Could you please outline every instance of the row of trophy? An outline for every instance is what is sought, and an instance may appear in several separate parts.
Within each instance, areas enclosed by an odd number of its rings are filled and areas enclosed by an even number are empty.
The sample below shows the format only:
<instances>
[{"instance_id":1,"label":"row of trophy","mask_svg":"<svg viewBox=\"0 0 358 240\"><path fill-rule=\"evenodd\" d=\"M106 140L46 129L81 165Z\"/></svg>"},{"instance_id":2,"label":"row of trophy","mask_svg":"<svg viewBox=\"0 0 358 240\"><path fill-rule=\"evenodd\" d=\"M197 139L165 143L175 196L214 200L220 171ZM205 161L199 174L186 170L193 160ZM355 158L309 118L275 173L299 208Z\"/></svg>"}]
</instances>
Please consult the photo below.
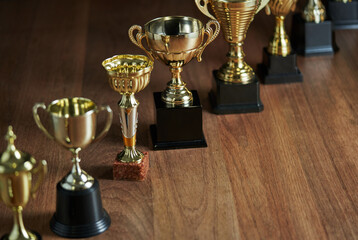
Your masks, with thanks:
<instances>
[{"instance_id":1,"label":"row of trophy","mask_svg":"<svg viewBox=\"0 0 358 240\"><path fill-rule=\"evenodd\" d=\"M171 79L163 92L154 92L154 100L156 111L156 124L150 127L154 150L180 148L207 147L202 128L202 108L197 90L188 90L181 76L182 68L195 57L200 63L204 49L218 36L221 27L225 40L229 45L228 60L217 70L213 70L214 89L209 93L214 113L219 114L258 112L263 111L263 105L260 99L259 81L253 70L244 60L243 46L247 31L256 13L266 6L266 13L275 15L276 22L274 34L267 48L263 52L263 63L258 66L259 74L264 84L302 81L302 75L296 65L296 53L292 50L289 38L285 31L284 23L285 17L295 8L296 0L194 0L200 11L212 19L205 25L196 18L181 16L170 16L153 19L142 27L135 25L128 30L130 40L145 52L147 56L126 54L116 55L103 61L102 65L107 73L110 87L122 96L118 104L124 149L114 157L113 176L114 180L144 180L149 168L149 154L136 149L136 139L139 103L134 95L144 89L150 83L150 76L156 59L168 66L171 73ZM109 130L112 123L112 110L108 105L98 106L90 99L79 97L57 99L48 105L38 103L33 106L33 114L36 124L48 138L52 139L72 153L72 167L68 174L59 181L56 188L56 210L50 222L50 229L58 235L67 238L78 238L94 236L107 230L111 223L111 219L103 207L98 181L80 167L79 152L90 144L103 138ZM0 197L6 205L14 211L14 227L10 234L2 239L40 239L40 234L26 230L22 218L22 211L29 199L38 189L47 171L47 164L44 160L36 167L36 160L30 155L17 150L14 144L15 136L10 126L6 136L9 145L0 158ZM296 50L306 55L333 53L332 29L331 22L325 19L325 9L320 0L309 0L302 15L295 15L293 27L293 45ZM103 130L97 135L97 115L101 112L107 113L107 119ZM43 126L38 113L39 108L45 110L50 121L49 131ZM32 186L32 175L40 173L36 184ZM145 40L149 49L144 48L142 40Z\"/></svg>"}]
</instances>

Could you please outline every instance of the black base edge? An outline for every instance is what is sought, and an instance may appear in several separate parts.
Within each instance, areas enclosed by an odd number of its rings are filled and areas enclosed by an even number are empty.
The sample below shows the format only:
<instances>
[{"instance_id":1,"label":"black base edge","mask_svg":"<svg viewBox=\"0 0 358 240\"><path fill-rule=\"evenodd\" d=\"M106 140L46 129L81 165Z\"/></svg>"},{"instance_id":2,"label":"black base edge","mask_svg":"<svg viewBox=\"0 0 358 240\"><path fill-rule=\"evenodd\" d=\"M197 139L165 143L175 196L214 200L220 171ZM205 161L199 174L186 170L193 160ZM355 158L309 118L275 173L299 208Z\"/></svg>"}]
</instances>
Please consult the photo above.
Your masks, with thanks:
<instances>
[{"instance_id":1,"label":"black base edge","mask_svg":"<svg viewBox=\"0 0 358 240\"><path fill-rule=\"evenodd\" d=\"M325 47L309 48L302 49L298 48L297 51L297 53L301 55L308 56L317 56L330 55L334 55L335 52L333 47L327 46L329 47Z\"/></svg>"},{"instance_id":2,"label":"black base edge","mask_svg":"<svg viewBox=\"0 0 358 240\"><path fill-rule=\"evenodd\" d=\"M343 22L339 21L333 21L332 20L333 24L332 26L333 30L338 30L353 29L358 29L358 20L355 20L357 21L346 23L348 22L341 21Z\"/></svg>"},{"instance_id":3,"label":"black base edge","mask_svg":"<svg viewBox=\"0 0 358 240\"><path fill-rule=\"evenodd\" d=\"M38 232L30 230L31 233L35 234L38 240L42 240L42 238L40 234ZM3 235L0 239L1 240L8 240L8 238L9 234L4 234L6 235Z\"/></svg>"},{"instance_id":4,"label":"black base edge","mask_svg":"<svg viewBox=\"0 0 358 240\"><path fill-rule=\"evenodd\" d=\"M102 233L108 229L111 223L111 220L107 212L104 209L104 217L98 221L93 223L82 225L75 225L77 226L69 225L65 225L61 223L56 220L55 216L53 216L50 222L50 227L53 232L59 236L66 238L85 238L94 236L98 235Z\"/></svg>"},{"instance_id":5,"label":"black base edge","mask_svg":"<svg viewBox=\"0 0 358 240\"><path fill-rule=\"evenodd\" d=\"M203 134L201 139L185 141L181 141L161 142L157 141L156 126L156 125L152 124L154 125L150 125L150 129L152 140L153 146L153 150L163 150L176 149L195 148L202 148L207 147L207 144L205 139L204 134Z\"/></svg>"},{"instance_id":6,"label":"black base edge","mask_svg":"<svg viewBox=\"0 0 358 240\"><path fill-rule=\"evenodd\" d=\"M220 104L218 105L215 99L215 94L213 91L209 92L209 98L211 102L212 108L212 112L218 115L225 114L249 113L253 113L260 112L264 110L264 106L260 99L257 103L243 104Z\"/></svg>"},{"instance_id":7,"label":"black base edge","mask_svg":"<svg viewBox=\"0 0 358 240\"><path fill-rule=\"evenodd\" d=\"M258 64L257 67L258 67L258 71L260 78L261 82L264 84L274 84L289 83L302 82L303 80L303 76L301 72L297 69L297 73L281 74L274 74L268 75L267 72L266 66L263 64Z\"/></svg>"}]
</instances>

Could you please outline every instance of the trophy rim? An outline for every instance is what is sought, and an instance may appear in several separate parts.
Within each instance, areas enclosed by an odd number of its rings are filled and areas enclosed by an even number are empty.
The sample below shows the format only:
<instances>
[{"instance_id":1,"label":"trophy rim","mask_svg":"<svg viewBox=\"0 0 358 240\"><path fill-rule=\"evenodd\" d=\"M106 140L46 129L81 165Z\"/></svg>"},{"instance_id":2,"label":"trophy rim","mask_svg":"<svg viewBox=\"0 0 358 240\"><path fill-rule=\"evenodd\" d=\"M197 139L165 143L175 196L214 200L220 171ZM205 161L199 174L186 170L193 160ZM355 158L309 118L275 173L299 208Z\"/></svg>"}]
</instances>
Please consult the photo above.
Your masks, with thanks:
<instances>
[{"instance_id":1,"label":"trophy rim","mask_svg":"<svg viewBox=\"0 0 358 240\"><path fill-rule=\"evenodd\" d=\"M88 98L80 97L64 97L66 98L62 98L54 100L48 105L47 110L51 115L60 118L71 118L80 117L92 114L97 111L97 105L95 102ZM68 114L60 114L57 112L51 111L51 107L52 107L56 105L61 101L67 100L71 100L71 103L73 99L81 100L82 101L93 104L93 108L90 109L81 114L76 115Z\"/></svg>"},{"instance_id":2,"label":"trophy rim","mask_svg":"<svg viewBox=\"0 0 358 240\"><path fill-rule=\"evenodd\" d=\"M146 56L142 55L124 54L118 54L120 55L115 55L109 58L105 59L102 63L102 65L108 73L113 74L119 77L136 77L141 76L150 72L153 70L154 62ZM108 69L107 69L106 65L116 59L127 59L133 58L134 59L139 59L143 61L148 63L147 67L145 67L141 69L138 71L131 73L121 73L114 70Z\"/></svg>"},{"instance_id":3,"label":"trophy rim","mask_svg":"<svg viewBox=\"0 0 358 240\"><path fill-rule=\"evenodd\" d=\"M203 30L204 28L204 24L198 19L193 17L187 16L177 15L173 15L175 16L168 16L158 17L151 20L144 24L145 33L146 32L154 35L163 36L168 36L172 37L179 36L189 36L193 34L198 33L200 34ZM149 25L153 24L155 22L163 20L168 20L177 19L185 19L189 20L193 22L197 22L198 23L200 27L199 26L198 30L190 32L191 33L186 33L170 34L160 33L149 31Z\"/></svg>"}]
</instances>

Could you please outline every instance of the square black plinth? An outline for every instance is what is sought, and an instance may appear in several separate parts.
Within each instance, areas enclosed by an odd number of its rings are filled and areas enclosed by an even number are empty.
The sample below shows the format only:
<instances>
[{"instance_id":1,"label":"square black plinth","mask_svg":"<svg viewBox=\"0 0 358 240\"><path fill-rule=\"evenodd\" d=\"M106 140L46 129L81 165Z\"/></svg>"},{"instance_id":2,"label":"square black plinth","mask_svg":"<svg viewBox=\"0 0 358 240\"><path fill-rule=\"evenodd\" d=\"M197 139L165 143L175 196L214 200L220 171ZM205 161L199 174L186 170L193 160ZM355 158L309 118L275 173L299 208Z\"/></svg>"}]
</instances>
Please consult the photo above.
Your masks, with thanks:
<instances>
[{"instance_id":1,"label":"square black plinth","mask_svg":"<svg viewBox=\"0 0 358 240\"><path fill-rule=\"evenodd\" d=\"M333 29L358 29L358 0L353 0L350 2L345 3L341 2L337 2L333 0L329 0L328 3L327 13L328 17L332 20L333 24Z\"/></svg>"},{"instance_id":2,"label":"square black plinth","mask_svg":"<svg viewBox=\"0 0 358 240\"><path fill-rule=\"evenodd\" d=\"M303 77L297 66L296 61L297 57L295 53L291 53L291 54L284 57L280 56L272 55L268 53L267 48L264 48L263 53L263 63L258 65L258 70L259 76L261 80L264 84L275 84L284 83L301 82L303 81Z\"/></svg>"},{"instance_id":3,"label":"square black plinth","mask_svg":"<svg viewBox=\"0 0 358 240\"><path fill-rule=\"evenodd\" d=\"M331 21L327 20L318 24L314 22L305 22L300 13L293 16L292 27L292 36L291 38L293 47L297 53L307 56L324 55L334 55L334 50L333 43L335 43L333 38L332 25Z\"/></svg>"},{"instance_id":4,"label":"square black plinth","mask_svg":"<svg viewBox=\"0 0 358 240\"><path fill-rule=\"evenodd\" d=\"M259 82L256 77L252 83L246 84L241 84L225 82L220 80L216 78L216 71L214 71L214 89L209 94L213 109L212 109L215 114L227 114L242 113L259 112L263 110L263 105L260 99Z\"/></svg>"},{"instance_id":5,"label":"square black plinth","mask_svg":"<svg viewBox=\"0 0 358 240\"><path fill-rule=\"evenodd\" d=\"M202 108L198 94L196 90L192 90L193 98L193 102L188 106L169 106L161 100L161 92L156 92L153 94L156 108L157 125L151 125L150 128L154 150L176 149L185 148L189 148L208 147L202 130Z\"/></svg>"}]
</instances>

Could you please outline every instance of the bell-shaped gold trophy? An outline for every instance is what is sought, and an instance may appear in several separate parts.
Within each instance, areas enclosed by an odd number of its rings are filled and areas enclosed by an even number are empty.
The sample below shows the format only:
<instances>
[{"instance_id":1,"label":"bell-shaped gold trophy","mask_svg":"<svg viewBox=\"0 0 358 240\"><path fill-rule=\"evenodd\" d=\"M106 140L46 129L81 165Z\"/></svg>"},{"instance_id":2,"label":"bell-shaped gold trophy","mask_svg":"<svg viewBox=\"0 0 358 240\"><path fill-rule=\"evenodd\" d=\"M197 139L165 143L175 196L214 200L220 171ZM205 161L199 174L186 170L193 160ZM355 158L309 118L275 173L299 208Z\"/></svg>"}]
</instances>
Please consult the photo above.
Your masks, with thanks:
<instances>
[{"instance_id":1,"label":"bell-shaped gold trophy","mask_svg":"<svg viewBox=\"0 0 358 240\"><path fill-rule=\"evenodd\" d=\"M72 167L68 174L57 184L57 192L56 211L50 223L50 227L53 232L60 236L68 238L82 238L97 235L107 230L110 224L110 217L103 208L100 193L98 181L83 170L80 166L79 152L93 142L98 141L106 135L112 123L112 111L109 106L98 106L90 99L78 97L55 100L47 106L43 103L38 103L33 106L33 115L36 123L46 136L53 140L72 153ZM50 118L52 133L49 132L42 124L39 116L37 112L38 108L44 109ZM107 119L103 130L96 136L97 120L97 115L102 111L107 112Z\"/></svg>"},{"instance_id":2,"label":"bell-shaped gold trophy","mask_svg":"<svg viewBox=\"0 0 358 240\"><path fill-rule=\"evenodd\" d=\"M149 156L147 152L143 153L136 148L136 139L138 116L138 109L139 103L135 97L134 94L143 90L149 83L151 74L153 67L153 61L148 58L148 57L140 55L130 55L117 55L107 59L102 62L102 65L107 72L109 79L109 84L112 89L122 95L121 99L118 103L120 121L121 125L124 148L117 156L113 166L113 178L116 180L144 180L146 176L149 166Z\"/></svg>"},{"instance_id":3,"label":"bell-shaped gold trophy","mask_svg":"<svg viewBox=\"0 0 358 240\"><path fill-rule=\"evenodd\" d=\"M202 129L202 109L197 91L189 91L181 76L183 70L183 66L195 58L200 62L205 48L215 39L219 32L220 28L219 24L216 20L211 20L205 25L199 20L191 17L183 16L167 16L154 19L148 22L144 26L144 33L141 26L137 25L132 26L128 31L130 39L133 43L145 51L152 60L156 59L168 66L172 75L171 80L168 82L167 87L162 93L154 93L154 98L156 109L157 124L151 126L151 132L154 150L177 148L203 147L207 146ZM147 50L142 43L142 39L145 39L149 48ZM210 27L215 25L215 31Z\"/></svg>"},{"instance_id":4,"label":"bell-shaped gold trophy","mask_svg":"<svg viewBox=\"0 0 358 240\"><path fill-rule=\"evenodd\" d=\"M303 78L302 75L297 66L296 59L297 58L296 53L292 51L290 40L286 32L284 22L287 15L296 8L296 0L270 0L265 10L268 15L272 14L275 18L275 25L273 37L271 39L268 47L263 49L263 63L258 66L263 83L268 84L286 83L295 82L301 82Z\"/></svg>"},{"instance_id":5,"label":"bell-shaped gold trophy","mask_svg":"<svg viewBox=\"0 0 358 240\"><path fill-rule=\"evenodd\" d=\"M229 43L228 61L222 65L220 69L214 71L215 84L216 86L210 94L214 113L220 114L258 112L263 110L263 104L261 103L259 91L259 83L252 68L245 62L244 57L243 46L247 31L256 13L267 4L268 0L263 1L257 0L195 0L196 5L202 13L211 18L219 21L222 30L224 34L225 41ZM213 12L214 16L208 11L208 5L210 5Z\"/></svg>"},{"instance_id":6,"label":"bell-shaped gold trophy","mask_svg":"<svg viewBox=\"0 0 358 240\"><path fill-rule=\"evenodd\" d=\"M336 47L334 37L332 30L332 23L330 20L326 20L326 11L324 6L321 0L308 0L303 12L301 14L297 13L293 16L291 33L292 45L293 49L299 54L307 56L326 55L332 55Z\"/></svg>"},{"instance_id":7,"label":"bell-shaped gold trophy","mask_svg":"<svg viewBox=\"0 0 358 240\"><path fill-rule=\"evenodd\" d=\"M16 149L14 142L16 138L11 126L9 126L5 139L9 142L7 148L0 156L0 199L14 212L14 224L11 233L2 237L3 240L32 240L41 239L41 237L38 233L30 231L25 228L22 216L22 212L29 200L30 196L34 196L42 182L47 172L47 163L44 159L35 168L36 161L30 154L22 152ZM37 182L33 186L32 181L33 176L38 173L39 175Z\"/></svg>"}]
</instances>

